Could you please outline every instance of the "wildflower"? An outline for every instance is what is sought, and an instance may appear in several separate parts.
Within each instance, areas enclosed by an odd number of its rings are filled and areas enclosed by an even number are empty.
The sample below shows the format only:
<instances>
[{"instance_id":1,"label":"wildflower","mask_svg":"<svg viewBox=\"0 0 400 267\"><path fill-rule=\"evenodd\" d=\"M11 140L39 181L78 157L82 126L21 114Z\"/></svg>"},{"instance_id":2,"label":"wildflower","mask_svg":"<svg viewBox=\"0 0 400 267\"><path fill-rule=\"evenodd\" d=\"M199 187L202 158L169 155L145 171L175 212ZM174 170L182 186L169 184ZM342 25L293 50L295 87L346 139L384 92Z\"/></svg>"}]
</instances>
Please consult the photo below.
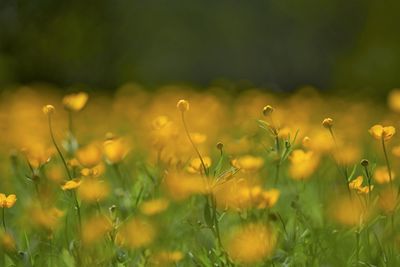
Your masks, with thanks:
<instances>
[{"instance_id":1,"label":"wildflower","mask_svg":"<svg viewBox=\"0 0 400 267\"><path fill-rule=\"evenodd\" d=\"M317 167L319 163L319 157L316 156L312 151L308 151L306 152L300 149L299 149L292 151L291 155L289 159L291 163L289 168L289 172L292 178L296 180L300 180L308 178L314 172Z\"/></svg>"},{"instance_id":2,"label":"wildflower","mask_svg":"<svg viewBox=\"0 0 400 267\"><path fill-rule=\"evenodd\" d=\"M370 192L370 190L372 190L374 186L373 185L369 186L370 185L364 186L362 186L363 182L363 177L361 176L359 176L350 182L349 183L349 188L355 190L359 193L363 193L366 194Z\"/></svg>"},{"instance_id":3,"label":"wildflower","mask_svg":"<svg viewBox=\"0 0 400 267\"><path fill-rule=\"evenodd\" d=\"M33 205L35 206L30 206L28 210L29 210L28 215L30 220L29 220L32 225L36 227L42 228L51 231L53 231L59 226L60 220L65 214L65 212L55 207L47 208L43 208L39 206Z\"/></svg>"},{"instance_id":4,"label":"wildflower","mask_svg":"<svg viewBox=\"0 0 400 267\"><path fill-rule=\"evenodd\" d=\"M45 105L42 109L43 113L46 115L52 115L55 111L55 109L53 105Z\"/></svg>"},{"instance_id":5,"label":"wildflower","mask_svg":"<svg viewBox=\"0 0 400 267\"><path fill-rule=\"evenodd\" d=\"M109 186L103 181L95 179L92 179L88 178L83 181L80 185L78 189L78 194L81 200L87 202L98 202L104 199L108 196L109 192Z\"/></svg>"},{"instance_id":6,"label":"wildflower","mask_svg":"<svg viewBox=\"0 0 400 267\"><path fill-rule=\"evenodd\" d=\"M246 155L233 160L232 161L231 163L235 168L250 172L255 172L259 170L263 167L264 163L264 159L260 157L257 157L249 155Z\"/></svg>"},{"instance_id":7,"label":"wildflower","mask_svg":"<svg viewBox=\"0 0 400 267\"><path fill-rule=\"evenodd\" d=\"M81 185L82 181L79 179L73 179L75 180L70 180L64 183L65 184L61 186L62 190L66 191L67 190L72 190L77 188Z\"/></svg>"},{"instance_id":8,"label":"wildflower","mask_svg":"<svg viewBox=\"0 0 400 267\"><path fill-rule=\"evenodd\" d=\"M152 243L156 236L156 230L153 225L149 222L145 220L137 218L134 218L122 226L119 230L117 234L116 239L117 244L128 247L134 249L147 246Z\"/></svg>"},{"instance_id":9,"label":"wildflower","mask_svg":"<svg viewBox=\"0 0 400 267\"><path fill-rule=\"evenodd\" d=\"M361 202L355 199L351 199L347 197L342 197L338 199L338 200L331 204L329 210L332 217L335 221L346 226L358 226L364 222L368 219L370 214L369 211L364 209Z\"/></svg>"},{"instance_id":10,"label":"wildflower","mask_svg":"<svg viewBox=\"0 0 400 267\"><path fill-rule=\"evenodd\" d=\"M64 96L64 97L62 101L64 108L69 111L78 111L82 110L85 106L89 97L87 93L84 92L80 92L75 94L71 94Z\"/></svg>"},{"instance_id":11,"label":"wildflower","mask_svg":"<svg viewBox=\"0 0 400 267\"><path fill-rule=\"evenodd\" d=\"M95 216L85 221L82 226L82 239L83 243L88 244L92 244L100 240L109 232L112 230L112 225L110 221L107 217L103 216Z\"/></svg>"},{"instance_id":12,"label":"wildflower","mask_svg":"<svg viewBox=\"0 0 400 267\"><path fill-rule=\"evenodd\" d=\"M0 249L2 248L5 252L14 253L18 252L17 251L16 243L13 237L9 233L5 232L0 232Z\"/></svg>"},{"instance_id":13,"label":"wildflower","mask_svg":"<svg viewBox=\"0 0 400 267\"><path fill-rule=\"evenodd\" d=\"M91 144L84 147L80 148L76 151L76 157L79 162L85 167L90 168L96 166L101 160L102 156L100 148L96 145L95 144Z\"/></svg>"},{"instance_id":14,"label":"wildflower","mask_svg":"<svg viewBox=\"0 0 400 267\"><path fill-rule=\"evenodd\" d=\"M186 100L179 100L177 103L177 108L182 112L188 111L189 109L189 102Z\"/></svg>"},{"instance_id":15,"label":"wildflower","mask_svg":"<svg viewBox=\"0 0 400 267\"><path fill-rule=\"evenodd\" d=\"M400 112L400 89L394 89L389 93L388 98L388 105L391 110L395 112Z\"/></svg>"},{"instance_id":16,"label":"wildflower","mask_svg":"<svg viewBox=\"0 0 400 267\"><path fill-rule=\"evenodd\" d=\"M184 258L183 252L179 251L162 251L157 253L156 252L153 256L152 254L149 261L152 265L150 266L168 266L174 264L176 264Z\"/></svg>"},{"instance_id":17,"label":"wildflower","mask_svg":"<svg viewBox=\"0 0 400 267\"><path fill-rule=\"evenodd\" d=\"M13 207L17 199L15 194L11 194L7 196L5 194L1 193L0 194L0 207L3 208L9 208Z\"/></svg>"},{"instance_id":18,"label":"wildflower","mask_svg":"<svg viewBox=\"0 0 400 267\"><path fill-rule=\"evenodd\" d=\"M274 206L277 202L279 198L280 194L280 191L276 189L270 189L272 190L268 190L261 193L261 200L259 204L258 203L258 208L270 208Z\"/></svg>"},{"instance_id":19,"label":"wildflower","mask_svg":"<svg viewBox=\"0 0 400 267\"><path fill-rule=\"evenodd\" d=\"M395 178L395 174L392 170L391 173L391 178L390 176L387 167L377 167L374 172L374 173L373 177L376 182L380 184L388 183L393 179Z\"/></svg>"},{"instance_id":20,"label":"wildflower","mask_svg":"<svg viewBox=\"0 0 400 267\"><path fill-rule=\"evenodd\" d=\"M326 118L322 121L322 125L326 128L329 129L333 126L334 122L332 118Z\"/></svg>"},{"instance_id":21,"label":"wildflower","mask_svg":"<svg viewBox=\"0 0 400 267\"><path fill-rule=\"evenodd\" d=\"M231 237L227 246L227 251L229 255L234 261L246 264L250 264L258 262L272 255L276 245L277 239L276 234L268 226L258 223L250 223L235 231L233 233Z\"/></svg>"},{"instance_id":22,"label":"wildflower","mask_svg":"<svg viewBox=\"0 0 400 267\"><path fill-rule=\"evenodd\" d=\"M161 198L159 199L155 199L143 202L140 206L140 210L143 214L148 215L153 215L158 214L162 212L168 208L169 204L169 202L165 199Z\"/></svg>"},{"instance_id":23,"label":"wildflower","mask_svg":"<svg viewBox=\"0 0 400 267\"><path fill-rule=\"evenodd\" d=\"M126 156L130 150L129 146L125 140L121 138L114 138L112 139L106 140L103 144L104 154L108 163L112 164L116 164L121 162Z\"/></svg>"},{"instance_id":24,"label":"wildflower","mask_svg":"<svg viewBox=\"0 0 400 267\"><path fill-rule=\"evenodd\" d=\"M203 168L200 158L195 158L191 160L187 169L188 172L193 174L196 173L200 173L204 171ZM206 168L209 168L211 165L211 158L210 158L206 156L202 158Z\"/></svg>"},{"instance_id":25,"label":"wildflower","mask_svg":"<svg viewBox=\"0 0 400 267\"><path fill-rule=\"evenodd\" d=\"M379 207L386 213L390 213L388 214L395 212L396 209L398 205L399 201L397 194L392 190L388 189L384 189L379 195L379 203L378 201Z\"/></svg>"},{"instance_id":26,"label":"wildflower","mask_svg":"<svg viewBox=\"0 0 400 267\"><path fill-rule=\"evenodd\" d=\"M392 126L388 126L384 127L381 125L373 125L369 130L370 135L377 140L382 140L387 141L391 139L396 132L395 128Z\"/></svg>"},{"instance_id":27,"label":"wildflower","mask_svg":"<svg viewBox=\"0 0 400 267\"><path fill-rule=\"evenodd\" d=\"M164 181L164 185L166 189L169 193L170 197L178 201L183 200L192 195L206 193L208 190L208 182L203 179L200 175L193 175L176 172L170 172L166 174Z\"/></svg>"}]
</instances>

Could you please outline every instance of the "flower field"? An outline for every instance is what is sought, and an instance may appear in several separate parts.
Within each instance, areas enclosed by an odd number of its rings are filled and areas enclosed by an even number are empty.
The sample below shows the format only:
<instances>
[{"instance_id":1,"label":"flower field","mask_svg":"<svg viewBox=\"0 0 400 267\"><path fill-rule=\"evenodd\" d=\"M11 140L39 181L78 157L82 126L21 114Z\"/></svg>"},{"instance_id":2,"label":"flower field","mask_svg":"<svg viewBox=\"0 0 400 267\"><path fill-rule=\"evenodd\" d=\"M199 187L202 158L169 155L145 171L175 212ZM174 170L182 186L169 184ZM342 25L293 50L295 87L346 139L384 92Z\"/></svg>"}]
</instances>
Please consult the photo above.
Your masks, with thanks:
<instances>
[{"instance_id":1,"label":"flower field","mask_svg":"<svg viewBox=\"0 0 400 267\"><path fill-rule=\"evenodd\" d=\"M400 266L400 221L398 209L400 189L400 139L396 132L400 118L400 89L394 89L387 97L387 104L377 104L371 99L344 98L320 93L312 88L303 88L294 93L274 93L257 89L230 94L218 87L200 91L182 86L167 86L149 92L135 84L125 84L111 96L96 92L75 91L68 94L43 86L18 88L12 91L3 91L0 97L0 266L54 267L93 266L362 266Z\"/></svg>"}]
</instances>

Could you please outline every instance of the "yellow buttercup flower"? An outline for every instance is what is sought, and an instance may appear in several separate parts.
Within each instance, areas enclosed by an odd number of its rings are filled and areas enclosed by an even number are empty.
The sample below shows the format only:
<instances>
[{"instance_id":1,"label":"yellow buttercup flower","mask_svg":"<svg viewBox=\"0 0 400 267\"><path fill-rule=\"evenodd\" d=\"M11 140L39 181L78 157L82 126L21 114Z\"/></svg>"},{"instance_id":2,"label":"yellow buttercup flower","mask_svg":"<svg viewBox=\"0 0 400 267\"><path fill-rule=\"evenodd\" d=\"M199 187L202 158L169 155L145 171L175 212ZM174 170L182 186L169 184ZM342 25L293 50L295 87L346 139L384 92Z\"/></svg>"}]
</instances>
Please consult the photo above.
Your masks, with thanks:
<instances>
[{"instance_id":1,"label":"yellow buttercup flower","mask_svg":"<svg viewBox=\"0 0 400 267\"><path fill-rule=\"evenodd\" d=\"M150 200L143 202L140 206L140 210L143 214L148 215L153 215L158 214L164 211L168 208L169 204L168 200L161 198L160 199L156 199Z\"/></svg>"},{"instance_id":2,"label":"yellow buttercup flower","mask_svg":"<svg viewBox=\"0 0 400 267\"><path fill-rule=\"evenodd\" d=\"M9 208L13 207L17 199L15 194L11 194L7 196L5 194L1 193L0 194L0 207L3 208Z\"/></svg>"},{"instance_id":3,"label":"yellow buttercup flower","mask_svg":"<svg viewBox=\"0 0 400 267\"><path fill-rule=\"evenodd\" d=\"M363 176L358 176L358 177L350 182L349 183L349 188L355 190L359 193L363 193L366 194L370 192L370 190L372 190L374 186L373 185L369 186L370 185L364 186L362 186L363 182Z\"/></svg>"},{"instance_id":4,"label":"yellow buttercup flower","mask_svg":"<svg viewBox=\"0 0 400 267\"><path fill-rule=\"evenodd\" d=\"M65 184L61 186L62 190L66 191L67 190L72 190L78 188L81 184L82 181L79 179L73 179L75 180L70 180L66 182L65 183Z\"/></svg>"},{"instance_id":5,"label":"yellow buttercup flower","mask_svg":"<svg viewBox=\"0 0 400 267\"><path fill-rule=\"evenodd\" d=\"M392 126L386 126L386 127L377 124L377 125L372 126L369 130L369 132L374 139L380 140L383 138L384 141L387 141L391 139L396 132L396 129Z\"/></svg>"},{"instance_id":6,"label":"yellow buttercup flower","mask_svg":"<svg viewBox=\"0 0 400 267\"><path fill-rule=\"evenodd\" d=\"M124 139L120 138L115 138L107 140L103 143L104 156L105 155L107 162L111 164L115 164L121 162L126 156L130 150L130 147Z\"/></svg>"},{"instance_id":7,"label":"yellow buttercup flower","mask_svg":"<svg viewBox=\"0 0 400 267\"><path fill-rule=\"evenodd\" d=\"M251 172L255 172L259 170L263 167L264 163L264 159L260 157L257 157L249 155L245 155L236 159L233 159L231 163L235 168L240 169L244 171Z\"/></svg>"},{"instance_id":8,"label":"yellow buttercup flower","mask_svg":"<svg viewBox=\"0 0 400 267\"><path fill-rule=\"evenodd\" d=\"M78 111L82 110L85 106L89 97L87 93L83 92L78 92L80 93L65 95L62 101L64 108L70 111Z\"/></svg>"},{"instance_id":9,"label":"yellow buttercup flower","mask_svg":"<svg viewBox=\"0 0 400 267\"><path fill-rule=\"evenodd\" d=\"M117 235L116 240L117 244L134 249L144 247L150 245L156 237L156 230L154 226L149 222L145 220L137 218L134 218L129 221L120 227Z\"/></svg>"},{"instance_id":10,"label":"yellow buttercup flower","mask_svg":"<svg viewBox=\"0 0 400 267\"><path fill-rule=\"evenodd\" d=\"M187 171L192 174L204 172L201 160L199 159L201 158L195 158L193 159L192 159L187 168ZM204 163L206 168L209 168L211 165L211 158L207 157L202 157Z\"/></svg>"},{"instance_id":11,"label":"yellow buttercup flower","mask_svg":"<svg viewBox=\"0 0 400 267\"><path fill-rule=\"evenodd\" d=\"M77 159L84 167L91 168L99 164L102 158L102 153L100 148L95 144L91 144L84 147L78 149L76 153L76 157Z\"/></svg>"},{"instance_id":12,"label":"yellow buttercup flower","mask_svg":"<svg viewBox=\"0 0 400 267\"><path fill-rule=\"evenodd\" d=\"M389 93L388 98L388 105L391 110L395 112L400 112L400 89L394 89Z\"/></svg>"},{"instance_id":13,"label":"yellow buttercup flower","mask_svg":"<svg viewBox=\"0 0 400 267\"><path fill-rule=\"evenodd\" d=\"M374 172L374 173L373 177L376 182L380 184L388 183L390 182L390 178L389 173L387 169L387 167L377 167ZM391 172L391 178L393 179L395 178L395 174L392 170Z\"/></svg>"}]
</instances>

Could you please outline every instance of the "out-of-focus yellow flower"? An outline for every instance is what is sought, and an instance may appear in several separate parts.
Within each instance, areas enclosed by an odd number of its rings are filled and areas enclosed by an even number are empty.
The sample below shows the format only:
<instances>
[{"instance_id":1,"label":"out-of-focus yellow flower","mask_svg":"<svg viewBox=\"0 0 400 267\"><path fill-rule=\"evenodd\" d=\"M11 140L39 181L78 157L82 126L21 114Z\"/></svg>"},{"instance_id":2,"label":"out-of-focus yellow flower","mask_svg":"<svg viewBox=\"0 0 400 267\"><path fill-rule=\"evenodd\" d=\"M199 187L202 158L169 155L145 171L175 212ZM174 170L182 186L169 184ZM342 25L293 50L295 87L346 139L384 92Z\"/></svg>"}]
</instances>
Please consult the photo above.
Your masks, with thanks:
<instances>
[{"instance_id":1,"label":"out-of-focus yellow flower","mask_svg":"<svg viewBox=\"0 0 400 267\"><path fill-rule=\"evenodd\" d=\"M54 207L46 209L37 206L33 206L29 208L29 210L28 214L30 222L33 226L46 229L46 230L53 231L58 227L60 220L60 218L64 216L65 212L58 209L58 208Z\"/></svg>"},{"instance_id":2,"label":"out-of-focus yellow flower","mask_svg":"<svg viewBox=\"0 0 400 267\"><path fill-rule=\"evenodd\" d=\"M61 186L62 190L66 191L67 190L72 190L77 188L81 185L82 181L79 179L73 179L75 180L70 180L65 182L64 185Z\"/></svg>"},{"instance_id":3,"label":"out-of-focus yellow flower","mask_svg":"<svg viewBox=\"0 0 400 267\"><path fill-rule=\"evenodd\" d=\"M116 164L122 161L126 156L130 150L130 147L124 139L120 138L116 138L107 140L103 143L104 153L107 161L111 164Z\"/></svg>"},{"instance_id":4,"label":"out-of-focus yellow flower","mask_svg":"<svg viewBox=\"0 0 400 267\"><path fill-rule=\"evenodd\" d=\"M391 110L395 112L400 112L400 89L394 89L389 93L388 98L388 105Z\"/></svg>"},{"instance_id":5,"label":"out-of-focus yellow flower","mask_svg":"<svg viewBox=\"0 0 400 267\"><path fill-rule=\"evenodd\" d=\"M257 157L249 155L245 155L236 159L233 159L231 163L235 168L240 169L244 171L251 172L256 172L262 168L264 164L264 159L260 157Z\"/></svg>"},{"instance_id":6,"label":"out-of-focus yellow flower","mask_svg":"<svg viewBox=\"0 0 400 267\"><path fill-rule=\"evenodd\" d=\"M193 174L197 173L201 173L204 172L202 164L200 158L195 158L191 160L187 168L186 168L188 172ZM206 156L207 157L202 157L204 163L207 169L208 168L211 166L211 158Z\"/></svg>"},{"instance_id":7,"label":"out-of-focus yellow flower","mask_svg":"<svg viewBox=\"0 0 400 267\"><path fill-rule=\"evenodd\" d=\"M55 111L55 109L53 105L45 105L42 109L42 110L45 115L50 115L54 113Z\"/></svg>"},{"instance_id":8,"label":"out-of-focus yellow flower","mask_svg":"<svg viewBox=\"0 0 400 267\"><path fill-rule=\"evenodd\" d=\"M17 250L16 243L14 239L9 233L5 232L0 232L0 248L5 249L3 250L10 253L12 252L16 252Z\"/></svg>"},{"instance_id":9,"label":"out-of-focus yellow flower","mask_svg":"<svg viewBox=\"0 0 400 267\"><path fill-rule=\"evenodd\" d=\"M0 193L0 207L3 208L9 208L13 207L17 199L15 194L11 194L7 196L3 193Z\"/></svg>"},{"instance_id":10,"label":"out-of-focus yellow flower","mask_svg":"<svg viewBox=\"0 0 400 267\"><path fill-rule=\"evenodd\" d=\"M80 164L87 168L91 168L99 164L102 158L102 153L100 148L95 144L91 144L84 147L80 148L76 151L76 157Z\"/></svg>"},{"instance_id":11,"label":"out-of-focus yellow flower","mask_svg":"<svg viewBox=\"0 0 400 267\"><path fill-rule=\"evenodd\" d=\"M258 262L272 255L276 245L277 239L275 232L267 226L260 223L252 223L246 225L239 229L233 232L233 233L227 244L227 251L229 255L234 261L246 264L250 264Z\"/></svg>"},{"instance_id":12,"label":"out-of-focus yellow flower","mask_svg":"<svg viewBox=\"0 0 400 267\"><path fill-rule=\"evenodd\" d=\"M258 208L270 208L274 206L277 202L279 198L280 194L280 191L276 189L271 189L261 193L261 199L259 205L258 203Z\"/></svg>"},{"instance_id":13,"label":"out-of-focus yellow flower","mask_svg":"<svg viewBox=\"0 0 400 267\"><path fill-rule=\"evenodd\" d=\"M109 219L104 216L95 216L85 221L82 226L82 239L83 243L87 245L92 244L102 239L106 234L112 230L112 225Z\"/></svg>"},{"instance_id":14,"label":"out-of-focus yellow flower","mask_svg":"<svg viewBox=\"0 0 400 267\"><path fill-rule=\"evenodd\" d=\"M359 193L363 193L366 194L370 192L370 190L372 190L374 186L373 185L369 186L362 186L363 182L363 176L359 176L353 180L349 183L349 188L355 190Z\"/></svg>"},{"instance_id":15,"label":"out-of-focus yellow flower","mask_svg":"<svg viewBox=\"0 0 400 267\"><path fill-rule=\"evenodd\" d=\"M160 251L162 252L153 253L155 254L151 255L149 261L152 266L169 266L177 263L183 259L184 257L183 253L180 251Z\"/></svg>"},{"instance_id":16,"label":"out-of-focus yellow flower","mask_svg":"<svg viewBox=\"0 0 400 267\"><path fill-rule=\"evenodd\" d=\"M156 230L154 226L149 222L138 218L134 218L122 226L119 230L117 234L116 239L117 244L134 249L140 248L141 247L145 247L151 244L156 236Z\"/></svg>"},{"instance_id":17,"label":"out-of-focus yellow flower","mask_svg":"<svg viewBox=\"0 0 400 267\"><path fill-rule=\"evenodd\" d=\"M337 200L331 202L329 210L331 216L335 221L346 226L357 226L361 224L366 221L369 217L370 213L369 211L365 210L360 201L346 197L342 197Z\"/></svg>"},{"instance_id":18,"label":"out-of-focus yellow flower","mask_svg":"<svg viewBox=\"0 0 400 267\"><path fill-rule=\"evenodd\" d=\"M354 146L350 146L346 145L347 146L341 146L339 150L334 151L334 157L339 164L344 165L348 165L356 163L360 157L360 149Z\"/></svg>"},{"instance_id":19,"label":"out-of-focus yellow flower","mask_svg":"<svg viewBox=\"0 0 400 267\"><path fill-rule=\"evenodd\" d=\"M394 146L391 151L394 156L396 157L400 157L400 145L396 146Z\"/></svg>"},{"instance_id":20,"label":"out-of-focus yellow flower","mask_svg":"<svg viewBox=\"0 0 400 267\"><path fill-rule=\"evenodd\" d=\"M87 93L83 92L78 92L80 93L66 95L62 100L63 105L66 110L73 111L78 111L82 110L85 106L87 102L89 97Z\"/></svg>"},{"instance_id":21,"label":"out-of-focus yellow flower","mask_svg":"<svg viewBox=\"0 0 400 267\"><path fill-rule=\"evenodd\" d=\"M51 165L47 168L46 169L46 176L51 180L58 183L61 183L65 176L65 171L61 165Z\"/></svg>"},{"instance_id":22,"label":"out-of-focus yellow flower","mask_svg":"<svg viewBox=\"0 0 400 267\"><path fill-rule=\"evenodd\" d=\"M289 158L291 163L289 169L290 177L296 180L301 180L309 178L314 172L317 167L319 163L319 157L315 155L312 151L308 151L306 152L300 149L299 149L292 151L291 155Z\"/></svg>"},{"instance_id":23,"label":"out-of-focus yellow flower","mask_svg":"<svg viewBox=\"0 0 400 267\"><path fill-rule=\"evenodd\" d=\"M204 143L207 139L207 135L199 133L191 133L190 135L192 139L192 141L196 144L200 144Z\"/></svg>"},{"instance_id":24,"label":"out-of-focus yellow flower","mask_svg":"<svg viewBox=\"0 0 400 267\"><path fill-rule=\"evenodd\" d=\"M375 169L373 177L376 182L380 184L388 183L390 182L390 178L389 173L387 169L387 167L385 167L381 166L383 167L378 167ZM391 172L391 175L392 179L395 179L395 174L392 170Z\"/></svg>"},{"instance_id":25,"label":"out-of-focus yellow flower","mask_svg":"<svg viewBox=\"0 0 400 267\"><path fill-rule=\"evenodd\" d=\"M168 200L161 198L160 199L156 199L150 200L143 202L140 206L140 210L143 214L151 216L152 215L158 214L164 211L168 208L169 204Z\"/></svg>"},{"instance_id":26,"label":"out-of-focus yellow flower","mask_svg":"<svg viewBox=\"0 0 400 267\"><path fill-rule=\"evenodd\" d=\"M85 177L98 177L104 173L105 172L105 168L104 164L101 163L96 166L91 168L83 168L80 172L81 175Z\"/></svg>"},{"instance_id":27,"label":"out-of-focus yellow flower","mask_svg":"<svg viewBox=\"0 0 400 267\"><path fill-rule=\"evenodd\" d=\"M369 132L373 138L377 140L381 140L383 137L384 141L386 141L390 140L396 132L395 128L392 126L388 126L384 127L381 125L377 125L379 124L372 126L369 130Z\"/></svg>"},{"instance_id":28,"label":"out-of-focus yellow flower","mask_svg":"<svg viewBox=\"0 0 400 267\"><path fill-rule=\"evenodd\" d=\"M54 149L48 148L47 148L43 145L39 143L34 143L29 146L29 148L25 148L22 150L32 168L37 169L43 165L48 163L50 161L51 157L54 153Z\"/></svg>"},{"instance_id":29,"label":"out-of-focus yellow flower","mask_svg":"<svg viewBox=\"0 0 400 267\"><path fill-rule=\"evenodd\" d=\"M394 213L399 203L399 199L396 192L390 189L386 189L379 193L379 207L385 212L391 214L389 213Z\"/></svg>"},{"instance_id":30,"label":"out-of-focus yellow flower","mask_svg":"<svg viewBox=\"0 0 400 267\"><path fill-rule=\"evenodd\" d=\"M101 201L107 197L109 193L109 187L105 181L94 179L86 178L80 185L78 189L78 195L82 201L89 202L91 202L89 203Z\"/></svg>"},{"instance_id":31,"label":"out-of-focus yellow flower","mask_svg":"<svg viewBox=\"0 0 400 267\"><path fill-rule=\"evenodd\" d=\"M188 111L189 109L189 102L186 100L179 100L177 103L177 108L182 112Z\"/></svg>"},{"instance_id":32,"label":"out-of-focus yellow flower","mask_svg":"<svg viewBox=\"0 0 400 267\"><path fill-rule=\"evenodd\" d=\"M168 173L167 172L164 182L165 187L167 190L171 198L178 201L183 200L192 195L201 194L208 192L209 182L204 179L199 175L194 175L177 172L172 172Z\"/></svg>"}]
</instances>

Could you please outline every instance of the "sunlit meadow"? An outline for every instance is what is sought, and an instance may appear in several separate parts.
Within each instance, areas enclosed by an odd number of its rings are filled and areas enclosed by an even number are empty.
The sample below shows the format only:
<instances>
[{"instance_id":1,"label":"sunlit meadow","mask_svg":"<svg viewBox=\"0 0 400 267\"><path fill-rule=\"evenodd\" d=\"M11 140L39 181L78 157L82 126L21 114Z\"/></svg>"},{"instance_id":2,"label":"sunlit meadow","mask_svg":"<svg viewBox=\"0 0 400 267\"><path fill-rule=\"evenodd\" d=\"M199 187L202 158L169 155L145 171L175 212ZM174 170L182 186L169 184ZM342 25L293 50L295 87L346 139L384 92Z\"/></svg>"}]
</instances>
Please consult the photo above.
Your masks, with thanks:
<instances>
[{"instance_id":1,"label":"sunlit meadow","mask_svg":"<svg viewBox=\"0 0 400 267\"><path fill-rule=\"evenodd\" d=\"M322 95L313 88L303 88L292 94L275 93L254 89L231 95L218 88L210 88L201 92L181 86L166 86L150 92L135 84L125 84L113 96L88 91L77 91L63 95L59 91L42 86L21 88L3 92L0 99L0 206L1 210L0 251L0 266L48 266L52 267L95 266L400 266L400 239L398 207L400 188L400 139L396 132L400 118L400 90L394 89L388 96L387 105L378 105L371 101Z\"/></svg>"}]
</instances>

